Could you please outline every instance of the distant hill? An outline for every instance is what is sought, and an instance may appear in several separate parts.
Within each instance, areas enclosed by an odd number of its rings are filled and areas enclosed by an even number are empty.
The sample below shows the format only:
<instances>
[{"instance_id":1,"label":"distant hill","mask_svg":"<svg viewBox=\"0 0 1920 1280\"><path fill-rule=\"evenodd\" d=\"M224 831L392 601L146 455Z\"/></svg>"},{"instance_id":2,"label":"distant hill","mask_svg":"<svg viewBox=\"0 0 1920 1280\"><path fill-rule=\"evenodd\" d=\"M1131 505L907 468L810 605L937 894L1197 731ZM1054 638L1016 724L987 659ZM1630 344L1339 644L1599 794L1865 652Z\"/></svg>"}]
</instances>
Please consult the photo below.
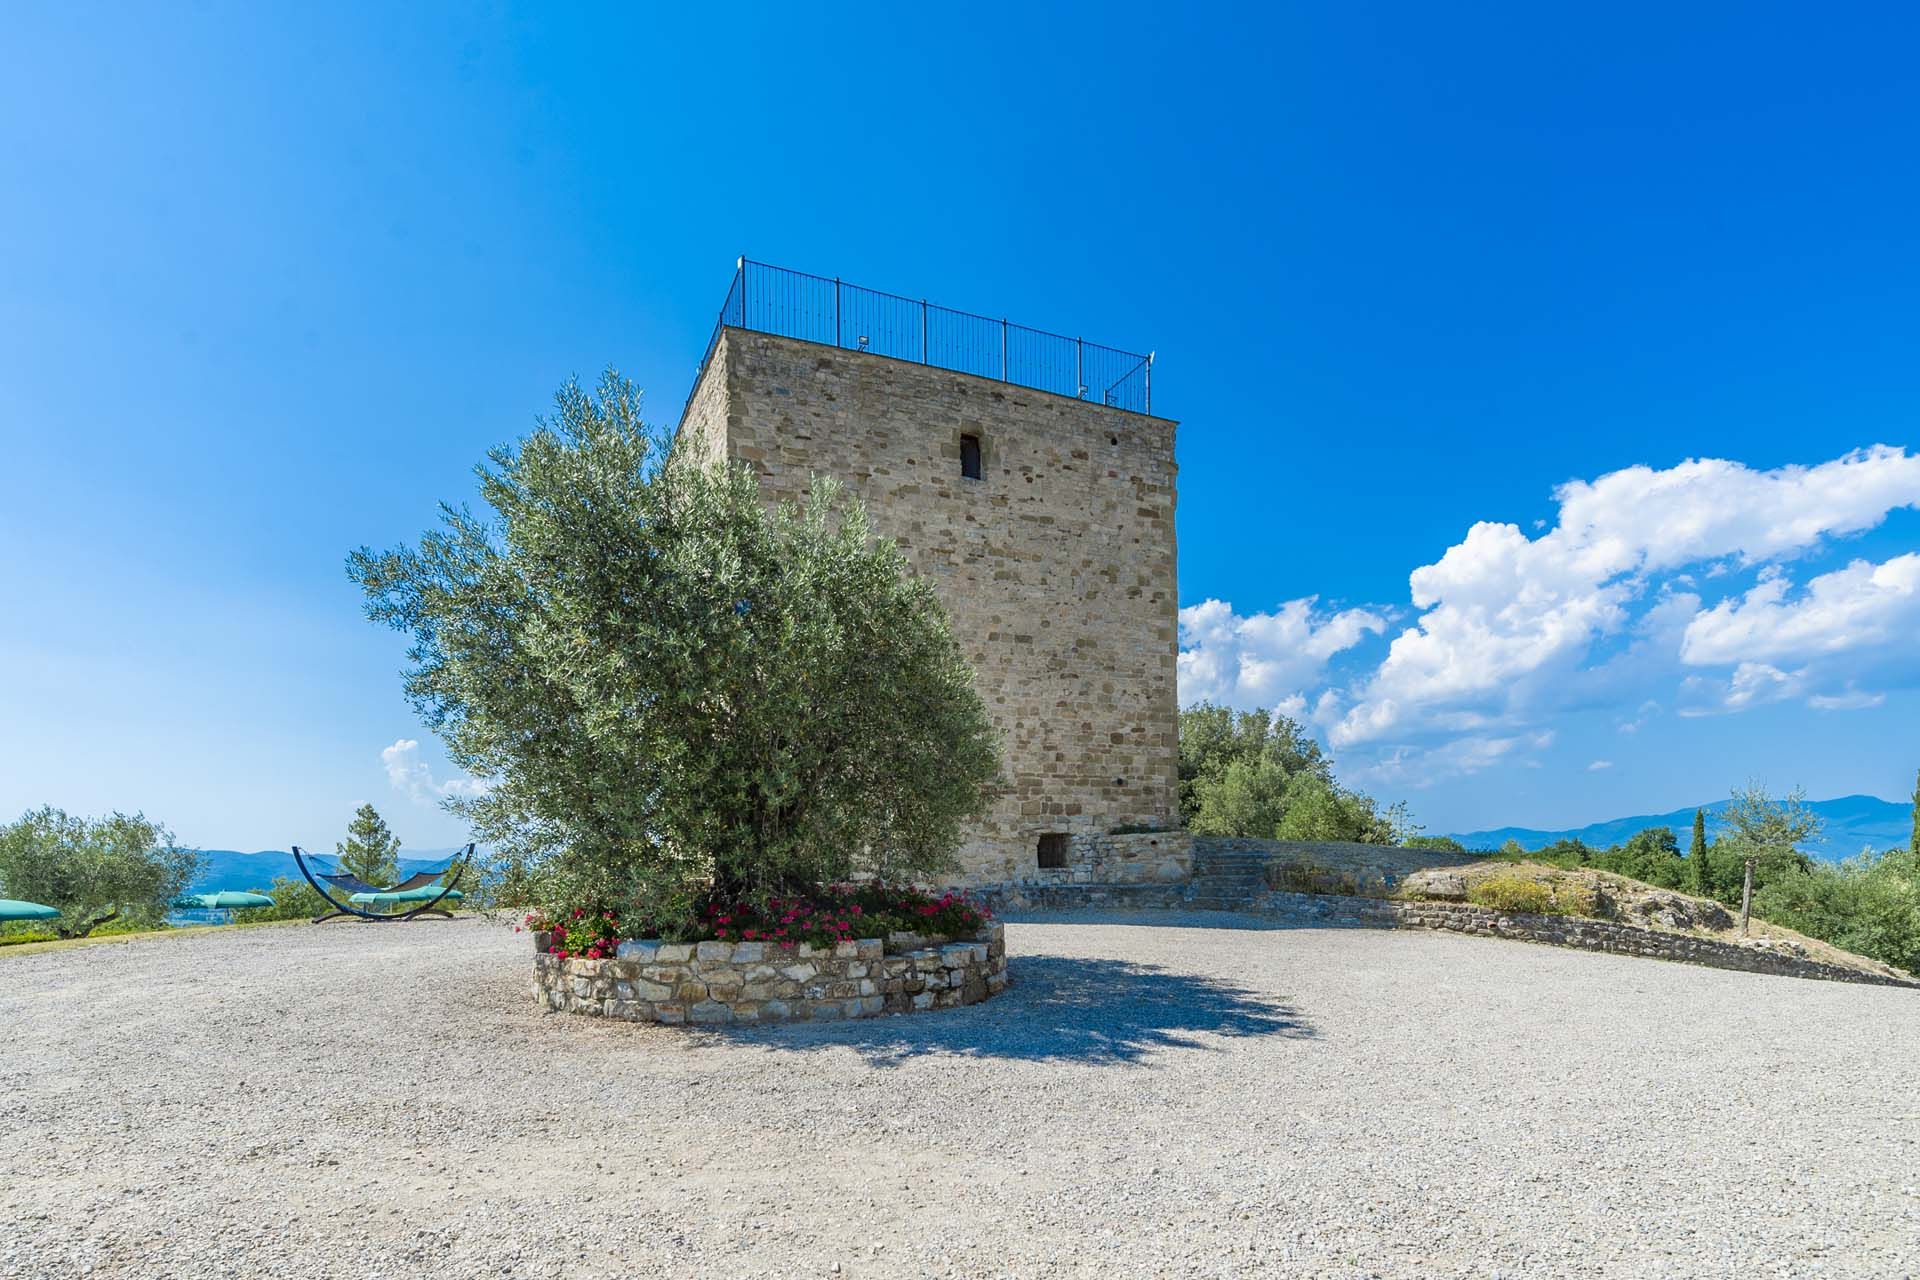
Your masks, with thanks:
<instances>
[{"instance_id":1,"label":"distant hill","mask_svg":"<svg viewBox=\"0 0 1920 1280\"><path fill-rule=\"evenodd\" d=\"M1879 851L1907 845L1911 835L1912 817L1910 802L1892 802L1864 794L1810 802L1806 806L1825 821L1824 839L1804 851L1834 862L1869 848ZM1684 850L1689 840L1695 808L1705 809L1708 839L1716 839L1724 825L1720 816L1732 803L1725 799L1664 814L1618 818L1573 829L1555 831L1508 827L1452 835L1470 850L1497 849L1511 837L1530 852L1565 838L1576 838L1589 845L1603 847L1619 844L1643 830L1663 826L1673 829Z\"/></svg>"},{"instance_id":2,"label":"distant hill","mask_svg":"<svg viewBox=\"0 0 1920 1280\"><path fill-rule=\"evenodd\" d=\"M265 889L277 877L300 879L300 873L290 853L282 851L245 852L228 850L202 850L205 860L202 872L190 885L189 892L196 893L224 890ZM411 851L399 859L402 878L415 871L439 869L458 849ZM331 848L320 852L328 867L333 865Z\"/></svg>"}]
</instances>

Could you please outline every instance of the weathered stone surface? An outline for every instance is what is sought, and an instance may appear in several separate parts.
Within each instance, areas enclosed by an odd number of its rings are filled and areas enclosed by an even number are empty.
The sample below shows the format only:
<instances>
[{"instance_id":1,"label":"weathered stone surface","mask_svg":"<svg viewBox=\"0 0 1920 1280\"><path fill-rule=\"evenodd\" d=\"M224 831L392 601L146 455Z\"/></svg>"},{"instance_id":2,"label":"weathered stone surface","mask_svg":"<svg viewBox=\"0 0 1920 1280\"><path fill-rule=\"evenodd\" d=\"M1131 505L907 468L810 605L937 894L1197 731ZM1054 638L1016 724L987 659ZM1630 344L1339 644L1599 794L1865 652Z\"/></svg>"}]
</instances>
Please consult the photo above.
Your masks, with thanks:
<instances>
[{"instance_id":1,"label":"weathered stone surface","mask_svg":"<svg viewBox=\"0 0 1920 1280\"><path fill-rule=\"evenodd\" d=\"M737 944L727 961L689 946L679 962L663 961L664 944L654 951L655 964L616 964L535 955L534 1000L548 1009L641 1022L721 1024L851 1018L973 1003L1005 989L1008 981L1003 929L993 924L973 940L926 948L910 956L885 956L879 939L813 952L813 958L777 969Z\"/></svg>"},{"instance_id":2,"label":"weathered stone surface","mask_svg":"<svg viewBox=\"0 0 1920 1280\"><path fill-rule=\"evenodd\" d=\"M1009 780L959 852L965 884L1005 883L1035 868L1039 834L1101 835L1119 826L1171 826L1177 815L1176 587L1174 423L985 378L728 327L707 359L680 427L676 446L706 464L733 457L753 464L769 502L803 498L815 472L834 475L864 502L880 535L891 537L940 594L1002 743L1004 773ZM978 480L961 475L961 437L979 440L984 467ZM1155 851L1154 875L1178 860Z\"/></svg>"},{"instance_id":3,"label":"weathered stone surface","mask_svg":"<svg viewBox=\"0 0 1920 1280\"><path fill-rule=\"evenodd\" d=\"M655 961L660 945L659 941L647 940L630 940L620 942L616 949L616 955L619 960L647 964Z\"/></svg>"},{"instance_id":4,"label":"weathered stone surface","mask_svg":"<svg viewBox=\"0 0 1920 1280\"><path fill-rule=\"evenodd\" d=\"M728 1005L720 1001L708 1000L693 1005L688 1011L688 1017L691 1022L697 1024L721 1024L733 1021L733 1011Z\"/></svg>"},{"instance_id":5,"label":"weathered stone surface","mask_svg":"<svg viewBox=\"0 0 1920 1280\"><path fill-rule=\"evenodd\" d=\"M1406 879L1405 884L1407 890L1435 900L1458 902L1464 902L1467 897L1467 884L1465 878L1457 873L1446 871L1433 870L1418 872Z\"/></svg>"}]
</instances>

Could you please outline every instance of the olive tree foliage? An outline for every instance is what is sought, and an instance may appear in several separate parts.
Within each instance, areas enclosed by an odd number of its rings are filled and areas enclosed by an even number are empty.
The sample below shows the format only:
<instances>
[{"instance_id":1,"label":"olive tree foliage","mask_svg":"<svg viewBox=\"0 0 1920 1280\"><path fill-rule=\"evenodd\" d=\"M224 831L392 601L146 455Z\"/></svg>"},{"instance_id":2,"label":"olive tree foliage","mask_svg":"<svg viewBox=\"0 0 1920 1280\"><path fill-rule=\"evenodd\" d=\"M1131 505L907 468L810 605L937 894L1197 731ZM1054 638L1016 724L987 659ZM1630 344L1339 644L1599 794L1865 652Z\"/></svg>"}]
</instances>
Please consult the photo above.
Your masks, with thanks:
<instances>
[{"instance_id":1,"label":"olive tree foliage","mask_svg":"<svg viewBox=\"0 0 1920 1280\"><path fill-rule=\"evenodd\" d=\"M805 505L768 509L747 466L698 467L642 425L638 389L609 371L593 395L570 383L557 394L557 412L517 445L495 449L477 472L488 518L453 505L417 546L352 555L348 573L364 589L369 617L413 636L405 691L459 765L491 783L483 794L448 801L494 849L495 870L546 878L548 900L591 900L664 910L710 884L722 894L763 894L863 873L918 877L950 867L964 820L979 811L998 772L996 745L966 661L933 594L890 542L875 539L864 509L818 479Z\"/></svg>"},{"instance_id":2,"label":"olive tree foliage","mask_svg":"<svg viewBox=\"0 0 1920 1280\"><path fill-rule=\"evenodd\" d=\"M1403 803L1382 808L1371 796L1340 786L1320 746L1302 726L1285 715L1261 710L1238 712L1209 702L1182 709L1179 740L1179 784L1182 818L1189 828L1199 834L1310 841L1345 841L1399 845L1418 832Z\"/></svg>"},{"instance_id":3,"label":"olive tree foliage","mask_svg":"<svg viewBox=\"0 0 1920 1280\"><path fill-rule=\"evenodd\" d=\"M1771 795L1764 784L1756 780L1731 790L1731 802L1721 816L1726 829L1710 848L1709 863L1714 895L1729 903L1739 902L1746 860L1753 859L1755 891L1776 879L1812 870L1815 862L1797 846L1818 839L1823 825L1819 816L1806 807L1804 788L1797 788L1780 798Z\"/></svg>"},{"instance_id":4,"label":"olive tree foliage","mask_svg":"<svg viewBox=\"0 0 1920 1280\"><path fill-rule=\"evenodd\" d=\"M179 846L170 831L138 814L113 813L97 820L78 817L44 806L0 828L0 895L58 908L62 915L48 925L62 938L83 937L114 919L159 926L172 902L184 893L202 864L200 852Z\"/></svg>"}]
</instances>

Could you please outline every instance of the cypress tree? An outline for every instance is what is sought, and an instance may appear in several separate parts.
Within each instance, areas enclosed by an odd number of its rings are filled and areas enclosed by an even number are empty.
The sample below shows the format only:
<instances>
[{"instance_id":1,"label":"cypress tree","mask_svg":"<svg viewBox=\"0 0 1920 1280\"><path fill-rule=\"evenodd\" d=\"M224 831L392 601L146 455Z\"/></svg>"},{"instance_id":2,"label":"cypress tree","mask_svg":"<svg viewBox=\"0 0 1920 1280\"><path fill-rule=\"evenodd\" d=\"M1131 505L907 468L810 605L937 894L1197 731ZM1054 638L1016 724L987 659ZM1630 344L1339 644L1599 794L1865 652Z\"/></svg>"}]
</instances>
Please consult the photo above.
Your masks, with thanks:
<instances>
[{"instance_id":1,"label":"cypress tree","mask_svg":"<svg viewBox=\"0 0 1920 1280\"><path fill-rule=\"evenodd\" d=\"M1920 864L1920 773L1916 774L1916 785L1913 797L1912 818L1912 830L1909 851Z\"/></svg>"},{"instance_id":2,"label":"cypress tree","mask_svg":"<svg viewBox=\"0 0 1920 1280\"><path fill-rule=\"evenodd\" d=\"M1691 885L1694 893L1703 896L1709 895L1709 878L1707 872L1707 847L1705 834L1704 811L1698 808L1693 821L1692 838L1688 857ZM1916 794L1916 835L1920 838L1920 793Z\"/></svg>"}]
</instances>

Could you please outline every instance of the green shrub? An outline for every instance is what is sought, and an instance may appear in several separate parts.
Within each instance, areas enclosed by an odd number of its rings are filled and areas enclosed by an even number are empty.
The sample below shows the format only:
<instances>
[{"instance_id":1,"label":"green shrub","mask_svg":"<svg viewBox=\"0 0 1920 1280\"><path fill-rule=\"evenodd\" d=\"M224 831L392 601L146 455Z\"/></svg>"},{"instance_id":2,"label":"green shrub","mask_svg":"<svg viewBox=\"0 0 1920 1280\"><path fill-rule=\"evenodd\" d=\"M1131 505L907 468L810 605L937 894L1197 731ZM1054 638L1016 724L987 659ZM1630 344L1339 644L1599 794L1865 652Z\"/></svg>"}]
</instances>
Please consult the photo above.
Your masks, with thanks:
<instances>
[{"instance_id":1,"label":"green shrub","mask_svg":"<svg viewBox=\"0 0 1920 1280\"><path fill-rule=\"evenodd\" d=\"M1601 915L1601 897L1596 887L1589 882L1570 876L1552 876L1548 878L1533 878L1518 874L1500 874L1475 881L1468 886L1468 902L1496 910L1519 913L1595 917Z\"/></svg>"},{"instance_id":2,"label":"green shrub","mask_svg":"<svg viewBox=\"0 0 1920 1280\"><path fill-rule=\"evenodd\" d=\"M38 923L21 923L0 926L0 947L54 941L58 940L59 935Z\"/></svg>"},{"instance_id":3,"label":"green shrub","mask_svg":"<svg viewBox=\"0 0 1920 1280\"><path fill-rule=\"evenodd\" d=\"M202 861L198 851L180 847L166 828L139 815L116 813L95 820L73 817L50 806L27 813L13 823L0 826L0 895L57 907L62 915L44 926L62 938L82 937L117 922L122 930L159 927L174 900L184 892Z\"/></svg>"},{"instance_id":4,"label":"green shrub","mask_svg":"<svg viewBox=\"0 0 1920 1280\"><path fill-rule=\"evenodd\" d=\"M270 907L245 908L235 911L233 916L235 923L245 923L309 919L334 910L305 879L276 877L268 888L250 890L270 896L275 904Z\"/></svg>"},{"instance_id":5,"label":"green shrub","mask_svg":"<svg viewBox=\"0 0 1920 1280\"><path fill-rule=\"evenodd\" d=\"M1537 914L1551 914L1554 906L1553 894L1545 883L1522 876L1502 874L1477 880L1468 887L1468 902L1500 911Z\"/></svg>"}]
</instances>

